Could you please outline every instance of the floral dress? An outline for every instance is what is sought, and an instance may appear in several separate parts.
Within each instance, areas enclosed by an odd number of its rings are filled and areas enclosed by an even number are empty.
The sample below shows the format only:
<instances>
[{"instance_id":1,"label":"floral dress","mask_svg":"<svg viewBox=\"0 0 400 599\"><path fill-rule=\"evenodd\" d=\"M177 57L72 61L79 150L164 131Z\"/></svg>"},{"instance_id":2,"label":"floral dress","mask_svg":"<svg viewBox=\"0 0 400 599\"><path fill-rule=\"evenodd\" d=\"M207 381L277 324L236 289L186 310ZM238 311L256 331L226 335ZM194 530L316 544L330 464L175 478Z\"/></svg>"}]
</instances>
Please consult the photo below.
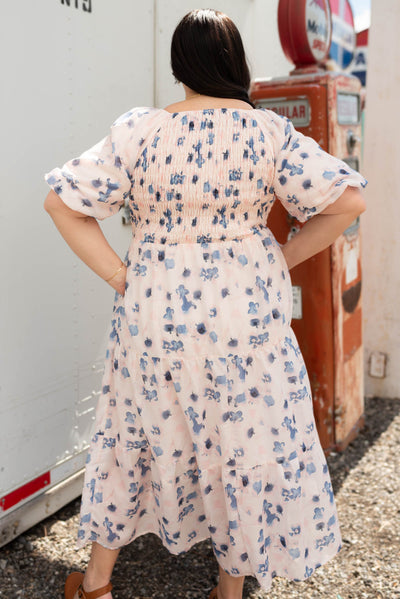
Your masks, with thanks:
<instances>
[{"instance_id":1,"label":"floral dress","mask_svg":"<svg viewBox=\"0 0 400 599\"><path fill-rule=\"evenodd\" d=\"M154 107L135 107L116 119L105 137L86 152L45 174L45 180L71 209L101 220L116 214L127 202L132 220L132 238L125 259L127 274L125 295L115 294L94 432L87 460L77 544L78 548L93 540L108 548L118 548L149 532L156 534L171 554L181 554L203 539L210 538L215 557L224 570L234 576L253 575L267 592L276 576L302 581L341 550L341 535L329 471L316 429L309 379L299 346L291 327L292 295L290 274L280 246L267 226L268 215L276 198L302 223L335 201L349 185L363 188L367 181L341 161L323 151L315 141L295 130L290 121L266 109L216 108L172 113Z\"/></svg>"}]
</instances>

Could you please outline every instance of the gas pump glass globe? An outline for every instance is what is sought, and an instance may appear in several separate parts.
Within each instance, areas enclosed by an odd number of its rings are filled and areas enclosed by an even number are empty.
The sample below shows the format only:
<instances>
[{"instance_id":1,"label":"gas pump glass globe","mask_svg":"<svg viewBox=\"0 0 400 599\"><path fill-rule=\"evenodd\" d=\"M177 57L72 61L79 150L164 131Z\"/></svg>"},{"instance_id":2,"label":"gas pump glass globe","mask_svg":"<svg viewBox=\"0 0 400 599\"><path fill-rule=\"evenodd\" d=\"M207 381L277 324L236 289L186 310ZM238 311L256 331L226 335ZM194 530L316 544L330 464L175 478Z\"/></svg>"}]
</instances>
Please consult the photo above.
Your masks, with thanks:
<instances>
[{"instance_id":1,"label":"gas pump glass globe","mask_svg":"<svg viewBox=\"0 0 400 599\"><path fill-rule=\"evenodd\" d=\"M329 0L280 0L278 7L278 25L280 38L283 50L288 59L298 67L320 64L327 60L331 42L332 30L332 20L331 9Z\"/></svg>"}]
</instances>

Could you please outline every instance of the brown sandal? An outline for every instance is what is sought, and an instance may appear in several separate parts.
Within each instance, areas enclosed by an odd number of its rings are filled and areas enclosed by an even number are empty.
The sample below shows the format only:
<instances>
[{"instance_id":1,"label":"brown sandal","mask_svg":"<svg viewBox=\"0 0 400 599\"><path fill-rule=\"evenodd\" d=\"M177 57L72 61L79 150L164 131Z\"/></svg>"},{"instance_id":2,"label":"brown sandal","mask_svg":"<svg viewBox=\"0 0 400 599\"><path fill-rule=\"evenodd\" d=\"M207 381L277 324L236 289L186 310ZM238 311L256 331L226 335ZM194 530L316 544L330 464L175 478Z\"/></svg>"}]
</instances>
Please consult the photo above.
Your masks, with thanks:
<instances>
[{"instance_id":1,"label":"brown sandal","mask_svg":"<svg viewBox=\"0 0 400 599\"><path fill-rule=\"evenodd\" d=\"M103 587L91 592L84 591L83 584L84 574L79 572L73 572L68 576L66 580L64 589L65 599L72 599L77 592L80 599L96 599L109 592L111 592L112 588L112 584L110 583Z\"/></svg>"},{"instance_id":2,"label":"brown sandal","mask_svg":"<svg viewBox=\"0 0 400 599\"><path fill-rule=\"evenodd\" d=\"M217 599L217 587L214 587L210 593L208 599Z\"/></svg>"}]
</instances>

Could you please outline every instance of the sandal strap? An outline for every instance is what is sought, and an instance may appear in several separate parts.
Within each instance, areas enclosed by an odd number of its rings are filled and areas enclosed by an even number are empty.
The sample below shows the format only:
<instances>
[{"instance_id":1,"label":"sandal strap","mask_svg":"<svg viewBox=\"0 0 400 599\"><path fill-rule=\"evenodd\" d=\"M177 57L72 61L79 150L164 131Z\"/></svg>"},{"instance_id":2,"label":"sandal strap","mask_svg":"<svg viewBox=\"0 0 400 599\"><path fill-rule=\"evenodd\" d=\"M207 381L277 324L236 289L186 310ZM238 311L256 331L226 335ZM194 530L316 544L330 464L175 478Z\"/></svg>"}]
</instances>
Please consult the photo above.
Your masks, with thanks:
<instances>
[{"instance_id":1,"label":"sandal strap","mask_svg":"<svg viewBox=\"0 0 400 599\"><path fill-rule=\"evenodd\" d=\"M92 592L84 591L82 584L79 585L78 590L78 595L80 599L96 599L107 593L112 591L112 586L111 582L107 584L107 585Z\"/></svg>"}]
</instances>

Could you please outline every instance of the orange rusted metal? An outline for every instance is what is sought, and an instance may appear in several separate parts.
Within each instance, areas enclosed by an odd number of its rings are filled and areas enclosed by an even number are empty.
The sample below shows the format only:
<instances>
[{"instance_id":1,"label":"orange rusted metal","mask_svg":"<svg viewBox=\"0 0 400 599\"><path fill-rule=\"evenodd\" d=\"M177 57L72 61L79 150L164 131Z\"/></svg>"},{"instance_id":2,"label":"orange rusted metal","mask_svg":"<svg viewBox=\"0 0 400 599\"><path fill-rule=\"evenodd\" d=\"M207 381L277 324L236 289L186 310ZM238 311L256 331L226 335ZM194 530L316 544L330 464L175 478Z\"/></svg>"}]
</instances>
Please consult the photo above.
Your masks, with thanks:
<instances>
[{"instance_id":1,"label":"orange rusted metal","mask_svg":"<svg viewBox=\"0 0 400 599\"><path fill-rule=\"evenodd\" d=\"M292 326L301 348L311 383L315 420L324 453L343 450L364 425L363 350L362 341L361 244L359 224L355 223L329 247L291 270L292 283L295 290L301 293L302 312L294 315ZM251 97L256 105L272 109L291 119L297 130L314 138L324 150L348 162L352 168L358 169L361 147L357 141L361 136L359 95L361 84L356 77L314 68L293 71L289 77L263 81L259 79L252 84ZM303 225L287 213L279 202L275 202L268 221L268 225L280 243L285 243L289 236L295 234Z\"/></svg>"}]
</instances>

